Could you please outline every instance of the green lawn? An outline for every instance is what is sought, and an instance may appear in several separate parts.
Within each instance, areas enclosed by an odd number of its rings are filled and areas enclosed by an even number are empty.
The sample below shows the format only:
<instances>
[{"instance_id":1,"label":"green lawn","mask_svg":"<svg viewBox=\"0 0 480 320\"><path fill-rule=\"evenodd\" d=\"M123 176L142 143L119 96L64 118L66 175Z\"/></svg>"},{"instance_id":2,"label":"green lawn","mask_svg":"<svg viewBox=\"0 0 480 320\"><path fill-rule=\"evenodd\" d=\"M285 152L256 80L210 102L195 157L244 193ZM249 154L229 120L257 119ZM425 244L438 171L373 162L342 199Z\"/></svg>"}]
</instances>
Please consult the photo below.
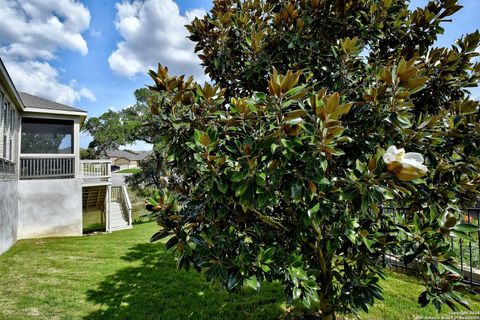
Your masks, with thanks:
<instances>
[{"instance_id":1,"label":"green lawn","mask_svg":"<svg viewBox=\"0 0 480 320\"><path fill-rule=\"evenodd\" d=\"M83 233L87 233L95 231L101 231L105 230L105 223L102 219L102 212L98 210L90 211L85 211L84 209L83 214Z\"/></svg>"},{"instance_id":2,"label":"green lawn","mask_svg":"<svg viewBox=\"0 0 480 320\"><path fill-rule=\"evenodd\" d=\"M154 194L155 190L147 191L143 189L128 188L129 197L131 202L132 208L132 219L133 223L141 223L155 221L154 218L143 217L150 212L146 210L145 200L149 198Z\"/></svg>"},{"instance_id":3,"label":"green lawn","mask_svg":"<svg viewBox=\"0 0 480 320\"><path fill-rule=\"evenodd\" d=\"M127 174L131 174L143 171L139 168L131 168L129 169L125 169L113 172L116 174L117 173Z\"/></svg>"},{"instance_id":4,"label":"green lawn","mask_svg":"<svg viewBox=\"0 0 480 320\"><path fill-rule=\"evenodd\" d=\"M194 272L177 272L171 253L165 251L162 243L150 244L146 241L157 228L154 223L136 224L133 229L103 235L74 238L41 239L20 241L10 250L0 257L0 319L194 319L271 319L286 318L281 286L277 284L265 284L259 293L247 289L241 293L229 294L204 282L202 277ZM417 315L437 315L432 308L418 309L415 301L421 289L414 278L388 272L388 279L382 283L385 287L385 301L377 304L369 314L362 314L362 319L412 319ZM471 296L469 299L474 310L480 310L480 297ZM443 313L448 314L447 308Z\"/></svg>"}]
</instances>

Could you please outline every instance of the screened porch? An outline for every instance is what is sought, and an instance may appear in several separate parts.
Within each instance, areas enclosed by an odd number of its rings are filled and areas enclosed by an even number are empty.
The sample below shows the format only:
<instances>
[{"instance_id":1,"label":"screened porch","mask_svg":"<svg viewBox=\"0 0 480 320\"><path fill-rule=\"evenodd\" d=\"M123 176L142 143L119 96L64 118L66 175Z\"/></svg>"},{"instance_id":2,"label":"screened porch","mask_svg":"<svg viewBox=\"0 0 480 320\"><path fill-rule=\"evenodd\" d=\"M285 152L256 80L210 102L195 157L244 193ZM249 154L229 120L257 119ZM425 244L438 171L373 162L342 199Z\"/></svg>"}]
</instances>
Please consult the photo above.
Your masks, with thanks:
<instances>
[{"instance_id":1,"label":"screened porch","mask_svg":"<svg viewBox=\"0 0 480 320\"><path fill-rule=\"evenodd\" d=\"M79 122L71 119L61 119L30 117L22 117L21 122L19 165L19 179L23 180L44 179L69 179L78 178L83 179L83 186L105 185L111 183L111 164L109 160L91 160L79 161Z\"/></svg>"}]
</instances>

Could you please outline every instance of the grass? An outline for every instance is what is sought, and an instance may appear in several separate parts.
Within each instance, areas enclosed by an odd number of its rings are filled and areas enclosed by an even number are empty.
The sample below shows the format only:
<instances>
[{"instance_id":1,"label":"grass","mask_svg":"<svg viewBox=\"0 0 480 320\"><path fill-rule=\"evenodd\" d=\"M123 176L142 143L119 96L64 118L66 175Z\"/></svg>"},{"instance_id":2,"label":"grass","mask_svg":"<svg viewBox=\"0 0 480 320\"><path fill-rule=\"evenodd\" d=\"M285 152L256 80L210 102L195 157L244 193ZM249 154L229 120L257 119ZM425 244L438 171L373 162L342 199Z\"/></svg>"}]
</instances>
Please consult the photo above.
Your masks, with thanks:
<instances>
[{"instance_id":1,"label":"grass","mask_svg":"<svg viewBox=\"0 0 480 320\"><path fill-rule=\"evenodd\" d=\"M87 233L95 231L101 231L105 229L105 225L102 221L101 216L102 215L101 211L97 210L91 211L85 211L84 209L83 214L83 233Z\"/></svg>"},{"instance_id":2,"label":"grass","mask_svg":"<svg viewBox=\"0 0 480 320\"><path fill-rule=\"evenodd\" d=\"M476 240L471 242L466 240L458 239L453 240L454 248L453 250L454 256L458 263L463 262L463 268L468 269L471 263L473 268L480 268L480 250L478 238L478 234L473 234L472 237ZM462 248L462 250L459 249Z\"/></svg>"},{"instance_id":3,"label":"grass","mask_svg":"<svg viewBox=\"0 0 480 320\"><path fill-rule=\"evenodd\" d=\"M145 200L151 197L154 191L143 191L143 189L128 188L129 197L132 207L132 220L134 224L152 221L154 221L154 219L145 218L144 215L149 213L145 207Z\"/></svg>"},{"instance_id":4,"label":"grass","mask_svg":"<svg viewBox=\"0 0 480 320\"><path fill-rule=\"evenodd\" d=\"M73 238L22 240L0 258L0 319L163 319L277 319L285 316L285 306L281 285L265 283L259 292L248 290L238 293L229 294L205 282L197 272L177 272L171 253L165 251L163 243L150 244L146 241L158 227L153 223L136 224L133 229L104 235ZM420 310L415 301L422 289L412 277L387 272L387 279L383 281L385 301L377 303L368 314L361 314L363 319L413 319L417 316L437 316L432 306ZM473 310L480 310L480 297L468 296Z\"/></svg>"},{"instance_id":5,"label":"grass","mask_svg":"<svg viewBox=\"0 0 480 320\"><path fill-rule=\"evenodd\" d=\"M454 256L460 264L462 260L464 268L468 268L471 264L473 268L480 268L480 250L479 233L472 233L471 236L474 240L472 242L457 238L452 240ZM473 218L468 221L468 217L465 217L465 221L478 226L479 224L478 220Z\"/></svg>"},{"instance_id":6,"label":"grass","mask_svg":"<svg viewBox=\"0 0 480 320\"><path fill-rule=\"evenodd\" d=\"M139 168L128 168L130 169L125 169L113 172L114 173L131 174L137 173L143 171Z\"/></svg>"}]
</instances>

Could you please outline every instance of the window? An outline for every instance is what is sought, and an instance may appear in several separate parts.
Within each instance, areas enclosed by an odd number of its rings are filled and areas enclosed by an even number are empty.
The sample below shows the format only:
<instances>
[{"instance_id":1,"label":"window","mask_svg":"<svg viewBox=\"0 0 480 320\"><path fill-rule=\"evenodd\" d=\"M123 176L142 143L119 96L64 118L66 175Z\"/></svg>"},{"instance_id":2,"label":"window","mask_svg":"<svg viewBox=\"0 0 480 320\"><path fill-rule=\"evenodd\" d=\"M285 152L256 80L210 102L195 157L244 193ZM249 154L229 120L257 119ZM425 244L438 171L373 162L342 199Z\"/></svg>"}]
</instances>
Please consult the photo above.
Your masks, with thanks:
<instances>
[{"instance_id":1,"label":"window","mask_svg":"<svg viewBox=\"0 0 480 320\"><path fill-rule=\"evenodd\" d=\"M6 159L7 157L7 137L5 134L3 137L3 158Z\"/></svg>"},{"instance_id":2,"label":"window","mask_svg":"<svg viewBox=\"0 0 480 320\"><path fill-rule=\"evenodd\" d=\"M22 118L21 154L33 154L37 153L48 154L73 154L73 121L65 120L44 119L30 118Z\"/></svg>"},{"instance_id":3,"label":"window","mask_svg":"<svg viewBox=\"0 0 480 320\"><path fill-rule=\"evenodd\" d=\"M5 98L4 100L3 107L3 114L4 126L4 130L7 130L8 120L8 113L9 105Z\"/></svg>"},{"instance_id":4,"label":"window","mask_svg":"<svg viewBox=\"0 0 480 320\"><path fill-rule=\"evenodd\" d=\"M4 99L4 95L1 91L0 93L0 128L2 123L1 121L3 120L3 111Z\"/></svg>"},{"instance_id":5,"label":"window","mask_svg":"<svg viewBox=\"0 0 480 320\"><path fill-rule=\"evenodd\" d=\"M17 113L13 106L7 100L7 95L0 91L0 179L9 178L15 178L16 166L14 162L16 159L15 155L16 151L15 149L16 145L17 133L14 131L18 128L17 123Z\"/></svg>"},{"instance_id":6,"label":"window","mask_svg":"<svg viewBox=\"0 0 480 320\"><path fill-rule=\"evenodd\" d=\"M15 160L13 158L13 141L14 140L10 139L9 144L9 160L11 161Z\"/></svg>"},{"instance_id":7,"label":"window","mask_svg":"<svg viewBox=\"0 0 480 320\"><path fill-rule=\"evenodd\" d=\"M15 129L16 122L15 115L15 111L11 106L10 111L10 129L12 133Z\"/></svg>"},{"instance_id":8,"label":"window","mask_svg":"<svg viewBox=\"0 0 480 320\"><path fill-rule=\"evenodd\" d=\"M0 93L0 149L1 151L3 147L4 148L5 141L4 137L5 129L3 125L4 111L3 113L4 105L4 95L1 91ZM5 152L1 153L0 154L0 159L1 159Z\"/></svg>"}]
</instances>

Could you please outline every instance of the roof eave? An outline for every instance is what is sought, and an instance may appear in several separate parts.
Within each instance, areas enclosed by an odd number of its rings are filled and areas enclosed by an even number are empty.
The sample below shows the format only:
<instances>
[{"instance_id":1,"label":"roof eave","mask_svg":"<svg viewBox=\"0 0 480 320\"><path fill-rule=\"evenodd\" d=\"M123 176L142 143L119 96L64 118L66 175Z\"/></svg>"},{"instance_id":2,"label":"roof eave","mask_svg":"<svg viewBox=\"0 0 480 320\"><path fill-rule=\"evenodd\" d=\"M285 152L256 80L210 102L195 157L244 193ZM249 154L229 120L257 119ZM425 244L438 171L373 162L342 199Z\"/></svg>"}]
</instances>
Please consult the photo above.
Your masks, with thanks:
<instances>
[{"instance_id":1,"label":"roof eave","mask_svg":"<svg viewBox=\"0 0 480 320\"><path fill-rule=\"evenodd\" d=\"M82 127L84 122L87 116L87 112L79 111L78 111L56 110L43 108L39 108L35 107L35 108L30 107L26 107L23 112L38 113L54 115L59 115L76 116L80 117L80 123Z\"/></svg>"},{"instance_id":2,"label":"roof eave","mask_svg":"<svg viewBox=\"0 0 480 320\"><path fill-rule=\"evenodd\" d=\"M15 101L14 101L17 106L20 110L24 110L25 109L24 105L16 88L1 58L0 61L0 72L1 76L2 76L0 80L3 80L4 84L5 87L9 94L9 96L13 97Z\"/></svg>"},{"instance_id":3,"label":"roof eave","mask_svg":"<svg viewBox=\"0 0 480 320\"><path fill-rule=\"evenodd\" d=\"M87 116L87 112L81 111L76 111L60 110L56 110L44 108L34 107L26 107L24 110L25 112L40 113L54 114L65 115L81 116L85 117Z\"/></svg>"}]
</instances>

